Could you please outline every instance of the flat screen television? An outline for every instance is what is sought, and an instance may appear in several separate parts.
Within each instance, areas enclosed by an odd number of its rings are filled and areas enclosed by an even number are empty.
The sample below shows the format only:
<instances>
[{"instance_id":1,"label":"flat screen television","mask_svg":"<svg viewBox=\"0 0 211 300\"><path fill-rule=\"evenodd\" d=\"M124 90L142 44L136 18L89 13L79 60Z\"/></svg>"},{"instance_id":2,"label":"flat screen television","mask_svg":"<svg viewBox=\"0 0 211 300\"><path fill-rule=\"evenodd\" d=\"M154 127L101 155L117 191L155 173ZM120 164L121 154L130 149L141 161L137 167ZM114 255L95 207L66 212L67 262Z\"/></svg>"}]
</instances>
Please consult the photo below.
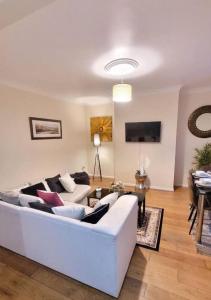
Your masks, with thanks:
<instances>
[{"instance_id":1,"label":"flat screen television","mask_svg":"<svg viewBox=\"0 0 211 300\"><path fill-rule=\"evenodd\" d=\"M160 142L161 128L161 124L160 120L155 122L139 122L129 123L125 123L125 136L126 142Z\"/></svg>"}]
</instances>

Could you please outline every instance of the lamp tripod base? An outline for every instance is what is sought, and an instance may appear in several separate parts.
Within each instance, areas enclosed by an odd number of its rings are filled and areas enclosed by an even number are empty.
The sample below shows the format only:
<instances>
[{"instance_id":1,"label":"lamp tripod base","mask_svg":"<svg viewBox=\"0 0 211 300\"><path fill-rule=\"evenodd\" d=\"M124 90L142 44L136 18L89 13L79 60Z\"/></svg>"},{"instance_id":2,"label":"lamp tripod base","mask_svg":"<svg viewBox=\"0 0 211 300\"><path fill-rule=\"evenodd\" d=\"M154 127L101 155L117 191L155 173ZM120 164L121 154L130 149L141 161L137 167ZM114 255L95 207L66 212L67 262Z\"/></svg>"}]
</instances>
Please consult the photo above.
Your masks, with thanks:
<instances>
[{"instance_id":1,"label":"lamp tripod base","mask_svg":"<svg viewBox=\"0 0 211 300\"><path fill-rule=\"evenodd\" d=\"M100 180L102 181L102 174L100 160L98 149L97 147L97 151L95 157L94 169L93 176L93 182L95 178L95 173L97 168L98 168L100 176Z\"/></svg>"}]
</instances>

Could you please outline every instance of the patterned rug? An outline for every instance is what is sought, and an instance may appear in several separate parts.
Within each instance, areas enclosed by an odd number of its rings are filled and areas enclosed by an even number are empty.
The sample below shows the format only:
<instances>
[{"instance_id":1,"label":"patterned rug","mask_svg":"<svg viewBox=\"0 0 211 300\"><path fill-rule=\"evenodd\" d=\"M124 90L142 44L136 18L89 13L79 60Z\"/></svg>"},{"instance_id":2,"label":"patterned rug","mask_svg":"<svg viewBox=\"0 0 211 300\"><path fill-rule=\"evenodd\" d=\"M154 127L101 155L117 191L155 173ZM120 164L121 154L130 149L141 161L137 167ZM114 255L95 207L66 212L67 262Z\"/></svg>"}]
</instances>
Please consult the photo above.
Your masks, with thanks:
<instances>
[{"instance_id":1,"label":"patterned rug","mask_svg":"<svg viewBox=\"0 0 211 300\"><path fill-rule=\"evenodd\" d=\"M202 236L201 240L202 244L197 246L198 250L199 250L203 253L210 255L211 255L211 211L205 210L204 214L203 227L202 232ZM192 236L195 241L196 226L196 222L197 223L196 221L194 227L192 231Z\"/></svg>"},{"instance_id":2,"label":"patterned rug","mask_svg":"<svg viewBox=\"0 0 211 300\"><path fill-rule=\"evenodd\" d=\"M162 224L164 209L160 208L150 207L146 207L145 216L145 218L142 226L137 228L137 245L143 247L154 250L159 251L160 239L162 227Z\"/></svg>"}]
</instances>

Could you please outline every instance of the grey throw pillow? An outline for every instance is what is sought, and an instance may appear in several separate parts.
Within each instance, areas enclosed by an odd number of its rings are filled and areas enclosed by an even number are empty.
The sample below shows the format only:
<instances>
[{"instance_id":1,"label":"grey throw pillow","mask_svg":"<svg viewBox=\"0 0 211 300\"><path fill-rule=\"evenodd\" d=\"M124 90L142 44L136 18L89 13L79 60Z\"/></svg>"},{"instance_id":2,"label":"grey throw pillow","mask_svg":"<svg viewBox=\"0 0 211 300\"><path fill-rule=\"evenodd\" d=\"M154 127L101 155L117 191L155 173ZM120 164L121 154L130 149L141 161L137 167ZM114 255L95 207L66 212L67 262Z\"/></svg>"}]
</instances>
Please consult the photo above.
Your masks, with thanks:
<instances>
[{"instance_id":1,"label":"grey throw pillow","mask_svg":"<svg viewBox=\"0 0 211 300\"><path fill-rule=\"evenodd\" d=\"M19 197L19 192L17 191L7 191L5 192L0 192L0 199L5 202L19 206L20 206Z\"/></svg>"}]
</instances>

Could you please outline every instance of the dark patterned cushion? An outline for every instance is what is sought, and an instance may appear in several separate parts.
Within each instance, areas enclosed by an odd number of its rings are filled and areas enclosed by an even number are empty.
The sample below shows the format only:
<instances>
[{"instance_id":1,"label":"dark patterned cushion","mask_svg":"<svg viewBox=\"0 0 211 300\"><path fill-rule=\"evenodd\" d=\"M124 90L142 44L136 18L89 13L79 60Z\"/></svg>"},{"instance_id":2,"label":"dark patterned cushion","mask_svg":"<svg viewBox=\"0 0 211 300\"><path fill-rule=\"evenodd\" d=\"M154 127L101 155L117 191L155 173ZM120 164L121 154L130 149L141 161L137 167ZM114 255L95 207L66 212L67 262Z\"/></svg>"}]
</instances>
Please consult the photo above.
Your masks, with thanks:
<instances>
[{"instance_id":1,"label":"dark patterned cushion","mask_svg":"<svg viewBox=\"0 0 211 300\"><path fill-rule=\"evenodd\" d=\"M44 203L42 203L38 201L36 202L31 202L30 201L29 206L32 208L46 212L53 214L55 213L52 211L52 207L54 206Z\"/></svg>"},{"instance_id":2,"label":"dark patterned cushion","mask_svg":"<svg viewBox=\"0 0 211 300\"><path fill-rule=\"evenodd\" d=\"M28 187L21 189L21 191L24 195L25 194L33 196L38 196L37 194L37 190L46 190L46 189L43 183L41 182L39 183L38 183L34 185L32 185Z\"/></svg>"},{"instance_id":3,"label":"dark patterned cushion","mask_svg":"<svg viewBox=\"0 0 211 300\"><path fill-rule=\"evenodd\" d=\"M90 183L89 175L85 172L77 172L73 174L70 174L71 177L75 179L74 180L76 184L89 185Z\"/></svg>"},{"instance_id":4,"label":"dark patterned cushion","mask_svg":"<svg viewBox=\"0 0 211 300\"><path fill-rule=\"evenodd\" d=\"M61 177L59 173L58 175L55 175L57 176L51 178L47 178L45 179L49 187L52 192L61 193L65 191L65 190L59 180L60 176Z\"/></svg>"},{"instance_id":5,"label":"dark patterned cushion","mask_svg":"<svg viewBox=\"0 0 211 300\"><path fill-rule=\"evenodd\" d=\"M93 212L85 216L85 217L80 221L89 223L93 224L96 224L107 212L109 208L109 204L104 204L106 205L103 205L99 207Z\"/></svg>"}]
</instances>

